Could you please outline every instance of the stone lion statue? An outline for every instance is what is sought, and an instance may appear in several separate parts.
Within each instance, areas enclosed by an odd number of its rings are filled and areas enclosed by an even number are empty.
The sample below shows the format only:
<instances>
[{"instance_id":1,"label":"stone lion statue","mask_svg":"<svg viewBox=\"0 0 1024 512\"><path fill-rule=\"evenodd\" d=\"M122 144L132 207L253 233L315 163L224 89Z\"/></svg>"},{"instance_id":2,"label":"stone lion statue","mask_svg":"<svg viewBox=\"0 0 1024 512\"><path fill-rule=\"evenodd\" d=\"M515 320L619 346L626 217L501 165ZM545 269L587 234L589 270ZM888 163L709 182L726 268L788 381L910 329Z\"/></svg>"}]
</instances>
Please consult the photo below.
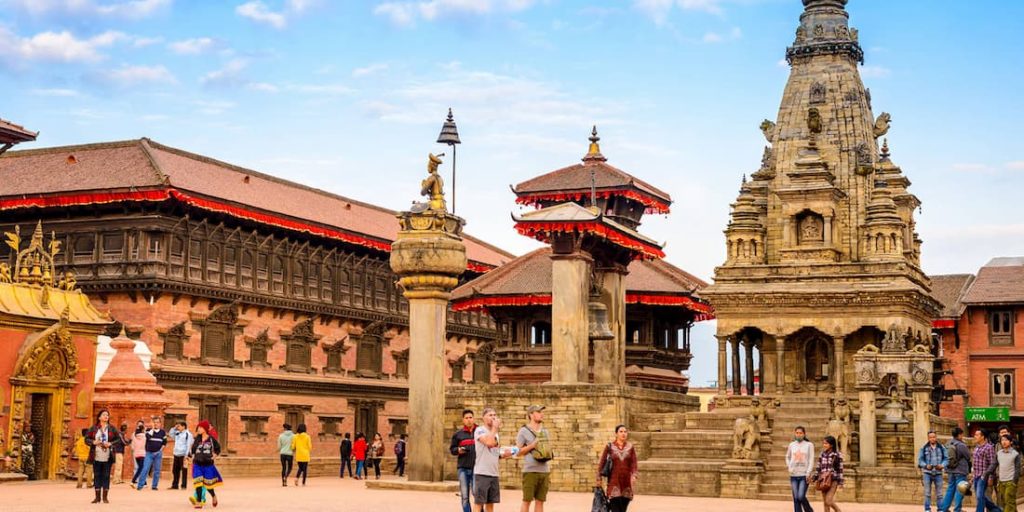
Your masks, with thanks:
<instances>
[{"instance_id":1,"label":"stone lion statue","mask_svg":"<svg viewBox=\"0 0 1024 512\"><path fill-rule=\"evenodd\" d=\"M851 432L852 409L844 398L839 398L836 402L833 412L833 417L828 423L825 434L835 437L837 441L837 445L836 449L846 457L850 457L848 451Z\"/></svg>"},{"instance_id":2,"label":"stone lion statue","mask_svg":"<svg viewBox=\"0 0 1024 512\"><path fill-rule=\"evenodd\" d=\"M891 115L886 112L882 112L877 118L873 127L873 133L876 138L881 137L887 134L890 128L891 122Z\"/></svg>"},{"instance_id":3,"label":"stone lion statue","mask_svg":"<svg viewBox=\"0 0 1024 512\"><path fill-rule=\"evenodd\" d=\"M732 456L734 458L751 460L760 458L760 434L757 422L751 418L738 418L735 420L733 442L734 446Z\"/></svg>"}]
</instances>

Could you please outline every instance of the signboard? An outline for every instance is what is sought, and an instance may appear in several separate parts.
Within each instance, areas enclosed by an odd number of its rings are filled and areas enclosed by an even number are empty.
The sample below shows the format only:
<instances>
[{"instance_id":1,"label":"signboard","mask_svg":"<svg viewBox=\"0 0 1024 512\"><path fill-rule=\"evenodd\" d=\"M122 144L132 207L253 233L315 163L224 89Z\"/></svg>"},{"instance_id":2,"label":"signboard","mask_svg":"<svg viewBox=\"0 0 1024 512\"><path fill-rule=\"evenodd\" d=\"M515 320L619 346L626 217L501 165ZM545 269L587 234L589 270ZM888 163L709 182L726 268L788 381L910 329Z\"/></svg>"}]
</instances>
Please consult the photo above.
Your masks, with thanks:
<instances>
[{"instance_id":1,"label":"signboard","mask_svg":"<svg viewBox=\"0 0 1024 512\"><path fill-rule=\"evenodd\" d=\"M965 409L965 418L967 422L1010 422L1009 407L969 407Z\"/></svg>"}]
</instances>

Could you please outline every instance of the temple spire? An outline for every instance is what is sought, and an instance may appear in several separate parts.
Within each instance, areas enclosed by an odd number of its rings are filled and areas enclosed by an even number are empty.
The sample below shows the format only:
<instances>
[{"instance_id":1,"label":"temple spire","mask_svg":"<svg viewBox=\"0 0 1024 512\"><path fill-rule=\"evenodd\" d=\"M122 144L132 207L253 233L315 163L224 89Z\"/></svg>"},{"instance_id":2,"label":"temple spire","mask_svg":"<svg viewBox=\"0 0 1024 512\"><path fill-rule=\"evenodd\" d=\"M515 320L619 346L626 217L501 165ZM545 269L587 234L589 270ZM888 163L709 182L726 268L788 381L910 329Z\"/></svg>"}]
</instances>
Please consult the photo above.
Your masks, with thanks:
<instances>
[{"instance_id":1,"label":"temple spire","mask_svg":"<svg viewBox=\"0 0 1024 512\"><path fill-rule=\"evenodd\" d=\"M599 144L600 139L595 124L592 129L591 135L589 138L590 143L587 154L581 159L585 162L596 161L605 161L607 160L601 152Z\"/></svg>"}]
</instances>

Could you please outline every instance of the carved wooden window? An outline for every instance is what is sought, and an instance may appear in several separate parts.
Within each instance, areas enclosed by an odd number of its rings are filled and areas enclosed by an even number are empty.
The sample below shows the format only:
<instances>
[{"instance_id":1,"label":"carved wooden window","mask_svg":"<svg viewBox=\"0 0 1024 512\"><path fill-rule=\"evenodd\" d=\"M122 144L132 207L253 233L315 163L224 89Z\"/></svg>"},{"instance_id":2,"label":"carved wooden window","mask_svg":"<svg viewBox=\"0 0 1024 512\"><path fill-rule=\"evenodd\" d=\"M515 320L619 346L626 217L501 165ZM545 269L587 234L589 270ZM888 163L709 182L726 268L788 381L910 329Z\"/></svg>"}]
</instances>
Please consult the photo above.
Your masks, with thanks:
<instances>
[{"instance_id":1,"label":"carved wooden window","mask_svg":"<svg viewBox=\"0 0 1024 512\"><path fill-rule=\"evenodd\" d=\"M344 304L350 304L351 300L351 296L350 275L348 270L342 269L338 269L338 292L337 303Z\"/></svg>"},{"instance_id":2,"label":"carved wooden window","mask_svg":"<svg viewBox=\"0 0 1024 512\"><path fill-rule=\"evenodd\" d=\"M85 262L92 261L95 257L95 235L91 234L77 236L74 240L73 251L74 260L78 262Z\"/></svg>"},{"instance_id":3,"label":"carved wooden window","mask_svg":"<svg viewBox=\"0 0 1024 512\"><path fill-rule=\"evenodd\" d=\"M406 349L402 351L393 351L392 354L396 364L395 375L398 378L408 378L409 349Z\"/></svg>"},{"instance_id":4,"label":"carved wooden window","mask_svg":"<svg viewBox=\"0 0 1024 512\"><path fill-rule=\"evenodd\" d=\"M289 424L294 431L298 425L305 423L306 414L312 413L312 406L308 405L280 404L278 406L278 410L283 413L285 423Z\"/></svg>"},{"instance_id":5,"label":"carved wooden window","mask_svg":"<svg viewBox=\"0 0 1024 512\"><path fill-rule=\"evenodd\" d=\"M102 256L104 260L113 261L124 259L124 234L119 232L117 233L106 233L102 235Z\"/></svg>"},{"instance_id":6,"label":"carved wooden window","mask_svg":"<svg viewBox=\"0 0 1024 512\"><path fill-rule=\"evenodd\" d=\"M287 368L291 371L308 371L311 365L311 351L309 345L301 341L292 341L287 344L286 363Z\"/></svg>"},{"instance_id":7,"label":"carved wooden window","mask_svg":"<svg viewBox=\"0 0 1024 512\"><path fill-rule=\"evenodd\" d=\"M268 329L263 329L255 338L249 339L245 342L250 345L250 351L249 366L257 368L265 368L269 366L268 359L269 353L273 344L268 335Z\"/></svg>"},{"instance_id":8,"label":"carved wooden window","mask_svg":"<svg viewBox=\"0 0 1024 512\"><path fill-rule=\"evenodd\" d=\"M297 258L292 264L291 287L292 295L298 297L305 297L305 270L303 262Z\"/></svg>"},{"instance_id":9,"label":"carved wooden window","mask_svg":"<svg viewBox=\"0 0 1024 512\"><path fill-rule=\"evenodd\" d=\"M170 242L169 253L170 259L172 263L183 263L184 253L184 240L178 236L172 236Z\"/></svg>"},{"instance_id":10,"label":"carved wooden window","mask_svg":"<svg viewBox=\"0 0 1024 512\"><path fill-rule=\"evenodd\" d=\"M491 379L492 348L490 344L485 344L479 348L473 358L473 376L472 378L474 383L490 383Z\"/></svg>"},{"instance_id":11,"label":"carved wooden window","mask_svg":"<svg viewBox=\"0 0 1024 512\"><path fill-rule=\"evenodd\" d=\"M388 421L391 428L390 435L397 438L408 433L408 419L399 419L389 418Z\"/></svg>"},{"instance_id":12,"label":"carved wooden window","mask_svg":"<svg viewBox=\"0 0 1024 512\"><path fill-rule=\"evenodd\" d=\"M357 433L362 433L368 438L368 442L372 442L373 435L377 432L378 426L378 412L379 408L383 407L383 403L374 401L359 401L353 400L349 402L352 406L355 414L355 429Z\"/></svg>"},{"instance_id":13,"label":"carved wooden window","mask_svg":"<svg viewBox=\"0 0 1024 512\"><path fill-rule=\"evenodd\" d=\"M1006 406L1012 409L1015 407L1015 370L999 369L1001 370L990 370L990 406Z\"/></svg>"},{"instance_id":14,"label":"carved wooden window","mask_svg":"<svg viewBox=\"0 0 1024 512\"><path fill-rule=\"evenodd\" d=\"M269 258L267 254L259 253L257 257L256 273L257 289L261 291L269 291L269 271L268 267L269 263Z\"/></svg>"},{"instance_id":15,"label":"carved wooden window","mask_svg":"<svg viewBox=\"0 0 1024 512\"><path fill-rule=\"evenodd\" d=\"M375 290L375 307L379 309L386 310L388 309L388 294L389 288L385 279L378 276L375 280L374 292Z\"/></svg>"},{"instance_id":16,"label":"carved wooden window","mask_svg":"<svg viewBox=\"0 0 1024 512\"><path fill-rule=\"evenodd\" d=\"M163 358L170 360L184 360L183 350L189 338L185 326L185 322L181 322L169 328L165 333L160 334L163 340Z\"/></svg>"},{"instance_id":17,"label":"carved wooden window","mask_svg":"<svg viewBox=\"0 0 1024 512\"><path fill-rule=\"evenodd\" d=\"M269 420L269 416L256 416L244 415L240 417L242 421L244 428L241 435L243 439L251 441L258 440L262 441L267 439L268 435L266 431L266 425Z\"/></svg>"},{"instance_id":18,"label":"carved wooden window","mask_svg":"<svg viewBox=\"0 0 1024 512\"><path fill-rule=\"evenodd\" d=\"M364 377L379 377L382 371L383 339L380 335L363 332L365 333L358 338L357 351L357 375Z\"/></svg>"},{"instance_id":19,"label":"carved wooden window","mask_svg":"<svg viewBox=\"0 0 1024 512\"><path fill-rule=\"evenodd\" d=\"M314 299L318 299L321 297L320 293L321 279L320 275L321 271L321 267L318 262L313 262L308 265L307 288L307 297Z\"/></svg>"},{"instance_id":20,"label":"carved wooden window","mask_svg":"<svg viewBox=\"0 0 1024 512\"><path fill-rule=\"evenodd\" d=\"M242 330L238 320L236 306L232 304L228 304L217 307L207 317L192 317L193 324L201 329L201 340L200 363L219 366L237 366L234 357L234 346L235 336Z\"/></svg>"},{"instance_id":21,"label":"carved wooden window","mask_svg":"<svg viewBox=\"0 0 1024 512\"><path fill-rule=\"evenodd\" d=\"M458 383L464 382L464 372L466 364L466 357L465 355L451 362L451 382Z\"/></svg>"},{"instance_id":22,"label":"carved wooden window","mask_svg":"<svg viewBox=\"0 0 1024 512\"><path fill-rule=\"evenodd\" d=\"M530 341L532 346L549 346L551 343L551 327L550 323L542 321L536 321L531 326Z\"/></svg>"},{"instance_id":23,"label":"carved wooden window","mask_svg":"<svg viewBox=\"0 0 1024 512\"><path fill-rule=\"evenodd\" d=\"M213 282L220 282L221 262L221 245L214 243L210 243L207 247L207 279Z\"/></svg>"},{"instance_id":24,"label":"carved wooden window","mask_svg":"<svg viewBox=\"0 0 1024 512\"><path fill-rule=\"evenodd\" d=\"M333 272L332 268L328 266L324 266L321 276L321 296L323 301L328 302L334 302L333 277Z\"/></svg>"},{"instance_id":25,"label":"carved wooden window","mask_svg":"<svg viewBox=\"0 0 1024 512\"><path fill-rule=\"evenodd\" d=\"M248 289L252 288L254 284L254 264L252 251L248 250L244 250L242 253L240 268L240 283L241 287Z\"/></svg>"},{"instance_id":26,"label":"carved wooden window","mask_svg":"<svg viewBox=\"0 0 1024 512\"><path fill-rule=\"evenodd\" d=\"M1010 346L1014 344L1013 332L1014 324L1014 316L1013 311L1007 310L996 310L989 312L989 337L990 345L999 346Z\"/></svg>"},{"instance_id":27,"label":"carved wooden window","mask_svg":"<svg viewBox=\"0 0 1024 512\"><path fill-rule=\"evenodd\" d=\"M140 232L132 230L125 234L125 238L127 242L128 259L135 261L139 259L140 243Z\"/></svg>"},{"instance_id":28,"label":"carved wooden window","mask_svg":"<svg viewBox=\"0 0 1024 512\"><path fill-rule=\"evenodd\" d=\"M343 358L349 347L345 345L346 338L337 341L331 345L325 344L323 347L326 357L325 373L343 373Z\"/></svg>"},{"instance_id":29,"label":"carved wooden window","mask_svg":"<svg viewBox=\"0 0 1024 512\"><path fill-rule=\"evenodd\" d=\"M311 366L311 349L321 337L313 332L314 318L310 318L296 324L292 331L280 334L285 344L286 350L286 360L284 370L307 373L312 371Z\"/></svg>"},{"instance_id":30,"label":"carved wooden window","mask_svg":"<svg viewBox=\"0 0 1024 512\"><path fill-rule=\"evenodd\" d=\"M193 240L189 242L189 253L188 257L189 277L191 279L203 279L202 271L203 253L202 255L203 243L198 240Z\"/></svg>"},{"instance_id":31,"label":"carved wooden window","mask_svg":"<svg viewBox=\"0 0 1024 512\"><path fill-rule=\"evenodd\" d=\"M320 431L318 435L319 440L336 440L341 439L343 435L341 426L344 420L344 416L318 416L320 423Z\"/></svg>"},{"instance_id":32,"label":"carved wooden window","mask_svg":"<svg viewBox=\"0 0 1024 512\"><path fill-rule=\"evenodd\" d=\"M152 261L162 261L164 258L164 253L167 245L165 241L166 237L163 233L155 232L146 232L147 248L146 259Z\"/></svg>"},{"instance_id":33,"label":"carved wooden window","mask_svg":"<svg viewBox=\"0 0 1024 512\"><path fill-rule=\"evenodd\" d=\"M237 276L238 250L234 247L229 245L224 247L223 253L224 255L223 262L224 284L237 285Z\"/></svg>"},{"instance_id":34,"label":"carved wooden window","mask_svg":"<svg viewBox=\"0 0 1024 512\"><path fill-rule=\"evenodd\" d=\"M271 292L279 294L284 292L284 260L279 256L273 255L275 256L271 256Z\"/></svg>"},{"instance_id":35,"label":"carved wooden window","mask_svg":"<svg viewBox=\"0 0 1024 512\"><path fill-rule=\"evenodd\" d=\"M626 337L627 343L637 345L643 342L641 323L633 321L627 321L627 333Z\"/></svg>"}]
</instances>

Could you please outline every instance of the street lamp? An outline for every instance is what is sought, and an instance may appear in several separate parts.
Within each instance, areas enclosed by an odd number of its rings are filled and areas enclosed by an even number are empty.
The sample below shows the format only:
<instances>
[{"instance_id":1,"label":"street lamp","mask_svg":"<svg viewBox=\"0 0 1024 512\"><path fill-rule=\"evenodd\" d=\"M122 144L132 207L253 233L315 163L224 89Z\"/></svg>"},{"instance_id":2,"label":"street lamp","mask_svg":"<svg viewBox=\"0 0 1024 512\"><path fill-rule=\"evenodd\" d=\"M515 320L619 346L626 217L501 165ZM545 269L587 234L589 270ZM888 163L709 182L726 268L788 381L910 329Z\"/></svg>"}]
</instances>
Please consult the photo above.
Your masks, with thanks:
<instances>
[{"instance_id":1,"label":"street lamp","mask_svg":"<svg viewBox=\"0 0 1024 512\"><path fill-rule=\"evenodd\" d=\"M449 108L447 119L444 123L436 143L446 144L450 146L453 155L452 160L452 214L455 214L456 202L456 145L461 143L451 108Z\"/></svg>"}]
</instances>

